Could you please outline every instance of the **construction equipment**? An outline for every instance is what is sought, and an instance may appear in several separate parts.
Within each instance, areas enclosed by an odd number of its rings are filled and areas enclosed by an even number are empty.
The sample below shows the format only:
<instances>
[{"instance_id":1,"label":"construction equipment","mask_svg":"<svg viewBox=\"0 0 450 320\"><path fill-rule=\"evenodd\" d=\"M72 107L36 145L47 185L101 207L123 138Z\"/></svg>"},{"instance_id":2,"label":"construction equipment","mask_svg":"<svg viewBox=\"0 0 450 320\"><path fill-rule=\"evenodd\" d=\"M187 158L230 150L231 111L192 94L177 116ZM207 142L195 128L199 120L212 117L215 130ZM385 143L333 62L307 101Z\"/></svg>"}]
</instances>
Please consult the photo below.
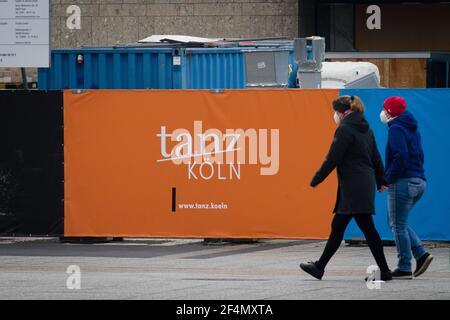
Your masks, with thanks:
<instances>
[{"instance_id":1,"label":"construction equipment","mask_svg":"<svg viewBox=\"0 0 450 320\"><path fill-rule=\"evenodd\" d=\"M321 88L321 80L322 62L325 56L325 38L321 37L313 36L311 37L294 39L294 60L297 67L297 83L299 88Z\"/></svg>"}]
</instances>

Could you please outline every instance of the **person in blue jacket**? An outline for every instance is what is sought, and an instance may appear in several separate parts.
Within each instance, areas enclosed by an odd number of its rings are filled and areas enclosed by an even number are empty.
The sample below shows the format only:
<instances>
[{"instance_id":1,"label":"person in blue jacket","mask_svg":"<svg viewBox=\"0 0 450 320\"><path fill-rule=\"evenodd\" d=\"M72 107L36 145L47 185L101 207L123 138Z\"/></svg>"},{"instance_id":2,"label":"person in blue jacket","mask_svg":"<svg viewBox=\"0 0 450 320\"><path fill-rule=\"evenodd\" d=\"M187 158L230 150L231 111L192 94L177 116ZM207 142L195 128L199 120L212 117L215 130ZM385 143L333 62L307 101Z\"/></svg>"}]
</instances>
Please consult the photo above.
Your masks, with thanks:
<instances>
[{"instance_id":1,"label":"person in blue jacket","mask_svg":"<svg viewBox=\"0 0 450 320\"><path fill-rule=\"evenodd\" d=\"M425 249L421 241L414 231L408 224L408 218L411 210L421 198L426 188L426 179L424 171L424 156L418 124L412 113L406 110L406 101L403 97L393 96L385 100L380 115L381 122L388 124L388 140L386 148L386 166L385 177L389 186L388 195L388 210L389 224L394 235L398 253L398 268L392 272L392 277L399 279L411 279L419 276L426 271L433 258ZM416 269L412 274L412 254L416 260Z\"/></svg>"}]
</instances>

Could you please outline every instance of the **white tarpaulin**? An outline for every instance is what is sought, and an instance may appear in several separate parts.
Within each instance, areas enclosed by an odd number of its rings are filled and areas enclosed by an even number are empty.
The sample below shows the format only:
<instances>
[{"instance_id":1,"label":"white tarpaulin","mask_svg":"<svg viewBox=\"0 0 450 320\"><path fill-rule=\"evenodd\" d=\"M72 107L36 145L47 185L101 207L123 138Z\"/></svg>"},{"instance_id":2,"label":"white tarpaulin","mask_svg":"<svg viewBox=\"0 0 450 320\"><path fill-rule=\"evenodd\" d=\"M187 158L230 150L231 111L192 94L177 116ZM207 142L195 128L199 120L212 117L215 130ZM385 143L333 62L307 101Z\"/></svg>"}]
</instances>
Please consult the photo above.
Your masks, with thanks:
<instances>
[{"instance_id":1,"label":"white tarpaulin","mask_svg":"<svg viewBox=\"0 0 450 320\"><path fill-rule=\"evenodd\" d=\"M205 38L192 36L178 35L153 35L138 41L140 43L150 43L169 42L192 43L207 43L219 41L223 41L225 39L221 38Z\"/></svg>"},{"instance_id":2,"label":"white tarpaulin","mask_svg":"<svg viewBox=\"0 0 450 320\"><path fill-rule=\"evenodd\" d=\"M367 62L322 62L322 88L343 88L348 83L356 80L372 73L375 73L378 83L380 82L380 76L378 68L375 64Z\"/></svg>"}]
</instances>

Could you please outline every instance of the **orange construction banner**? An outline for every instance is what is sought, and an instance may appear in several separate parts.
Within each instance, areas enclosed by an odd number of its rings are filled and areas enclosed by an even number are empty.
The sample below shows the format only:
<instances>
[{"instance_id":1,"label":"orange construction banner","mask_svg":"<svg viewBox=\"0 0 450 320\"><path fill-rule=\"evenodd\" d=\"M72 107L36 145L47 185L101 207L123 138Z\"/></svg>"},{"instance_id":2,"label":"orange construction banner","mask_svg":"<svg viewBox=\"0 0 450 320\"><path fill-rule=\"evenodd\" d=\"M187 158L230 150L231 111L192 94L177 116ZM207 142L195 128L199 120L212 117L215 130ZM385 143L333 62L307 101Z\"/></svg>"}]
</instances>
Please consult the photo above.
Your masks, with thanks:
<instances>
[{"instance_id":1,"label":"orange construction banner","mask_svg":"<svg viewBox=\"0 0 450 320\"><path fill-rule=\"evenodd\" d=\"M337 181L334 173L315 190L309 186L310 180L323 161L333 138L335 127L331 103L338 95L338 90L324 90L272 89L268 90L226 90L222 92L212 92L205 90L97 90L77 93L70 91L64 91L65 202L65 236L166 237L205 238L283 238L322 239L328 236L336 193Z\"/></svg>"}]
</instances>

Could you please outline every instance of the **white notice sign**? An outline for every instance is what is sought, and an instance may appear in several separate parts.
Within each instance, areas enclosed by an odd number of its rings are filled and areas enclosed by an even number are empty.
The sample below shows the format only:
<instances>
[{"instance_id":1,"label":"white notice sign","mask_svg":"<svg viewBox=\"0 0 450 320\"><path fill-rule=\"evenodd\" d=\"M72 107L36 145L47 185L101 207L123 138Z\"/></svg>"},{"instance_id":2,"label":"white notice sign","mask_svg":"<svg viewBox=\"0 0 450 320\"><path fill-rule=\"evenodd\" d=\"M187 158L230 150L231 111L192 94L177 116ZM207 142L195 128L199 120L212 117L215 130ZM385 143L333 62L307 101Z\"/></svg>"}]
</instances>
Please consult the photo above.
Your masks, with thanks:
<instances>
[{"instance_id":1,"label":"white notice sign","mask_svg":"<svg viewBox=\"0 0 450 320\"><path fill-rule=\"evenodd\" d=\"M50 49L50 39L49 0L0 0L0 67L49 67Z\"/></svg>"}]
</instances>

